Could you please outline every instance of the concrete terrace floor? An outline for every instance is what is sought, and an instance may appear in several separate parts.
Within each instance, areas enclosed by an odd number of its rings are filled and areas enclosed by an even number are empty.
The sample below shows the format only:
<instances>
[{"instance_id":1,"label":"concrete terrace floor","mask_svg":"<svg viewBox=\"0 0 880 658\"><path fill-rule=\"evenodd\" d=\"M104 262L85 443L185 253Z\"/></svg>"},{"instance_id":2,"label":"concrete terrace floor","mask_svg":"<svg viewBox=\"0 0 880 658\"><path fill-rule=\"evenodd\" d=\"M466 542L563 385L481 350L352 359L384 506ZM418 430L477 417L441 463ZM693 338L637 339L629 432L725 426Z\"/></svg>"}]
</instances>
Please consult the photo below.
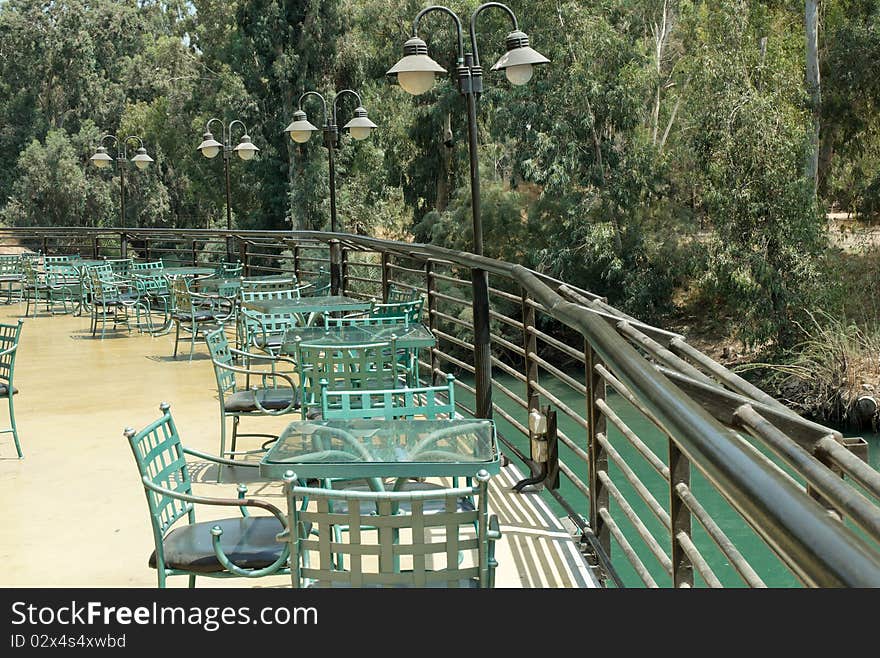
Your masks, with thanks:
<instances>
[{"instance_id":1,"label":"concrete terrace floor","mask_svg":"<svg viewBox=\"0 0 880 658\"><path fill-rule=\"evenodd\" d=\"M157 587L156 572L146 565L153 546L145 497L123 429L128 426L139 429L159 417L159 402L169 402L184 445L216 455L219 448L219 412L215 379L205 345L199 344L192 362L187 359L189 343L180 343L181 356L172 359L173 334L156 337L118 329L103 340L90 337L88 316L50 315L42 307L36 318L25 318L16 365L16 415L25 459L17 459L11 434L0 435L0 506L4 511L3 529L0 533L0 561L4 566L0 587ZM498 587L594 587L596 582L567 531L535 493L513 494L510 486L524 476L513 466L506 466L491 484L490 510L499 516L503 537L496 547ZM190 457L196 495L235 497L235 477L217 485L210 470ZM251 580L198 578L197 587L289 587L288 575ZM280 483L251 482L248 493L285 509ZM279 433L293 417L243 419L242 430ZM24 303L0 306L0 322L13 323L25 312ZM199 507L196 517L200 521L232 515L229 508ZM187 579L180 576L169 580L170 587L186 587ZM0 424L8 428L5 405L0 412Z\"/></svg>"}]
</instances>

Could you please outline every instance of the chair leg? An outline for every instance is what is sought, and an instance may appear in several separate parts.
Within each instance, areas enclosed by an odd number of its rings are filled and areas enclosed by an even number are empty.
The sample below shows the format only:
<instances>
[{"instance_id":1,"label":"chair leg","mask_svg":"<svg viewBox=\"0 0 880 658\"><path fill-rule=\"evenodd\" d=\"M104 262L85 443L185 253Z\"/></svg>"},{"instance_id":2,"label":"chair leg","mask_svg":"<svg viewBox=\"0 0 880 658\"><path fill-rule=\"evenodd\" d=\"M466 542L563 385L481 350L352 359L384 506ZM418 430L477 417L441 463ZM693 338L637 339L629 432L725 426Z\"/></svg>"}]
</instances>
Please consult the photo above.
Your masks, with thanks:
<instances>
[{"instance_id":1,"label":"chair leg","mask_svg":"<svg viewBox=\"0 0 880 658\"><path fill-rule=\"evenodd\" d=\"M195 588L196 582L196 577L194 574L190 574L188 578L188 587L191 588Z\"/></svg>"},{"instance_id":2,"label":"chair leg","mask_svg":"<svg viewBox=\"0 0 880 658\"><path fill-rule=\"evenodd\" d=\"M23 454L21 449L15 418L13 397L12 392L10 389L8 399L9 413L13 438L18 456L19 459L23 459Z\"/></svg>"},{"instance_id":3,"label":"chair leg","mask_svg":"<svg viewBox=\"0 0 880 658\"><path fill-rule=\"evenodd\" d=\"M177 357L178 346L180 329L180 320L174 320L175 326L175 340L174 347L173 358Z\"/></svg>"},{"instance_id":4,"label":"chair leg","mask_svg":"<svg viewBox=\"0 0 880 658\"><path fill-rule=\"evenodd\" d=\"M231 442L230 453L229 458L234 460L234 454L236 450L237 436L237 432L238 426L240 419L238 416L233 416L233 426Z\"/></svg>"},{"instance_id":5,"label":"chair leg","mask_svg":"<svg viewBox=\"0 0 880 658\"><path fill-rule=\"evenodd\" d=\"M191 362L194 352L195 345L198 328L198 324L194 320L191 326L191 342L190 340L191 345L190 349L189 360Z\"/></svg>"}]
</instances>

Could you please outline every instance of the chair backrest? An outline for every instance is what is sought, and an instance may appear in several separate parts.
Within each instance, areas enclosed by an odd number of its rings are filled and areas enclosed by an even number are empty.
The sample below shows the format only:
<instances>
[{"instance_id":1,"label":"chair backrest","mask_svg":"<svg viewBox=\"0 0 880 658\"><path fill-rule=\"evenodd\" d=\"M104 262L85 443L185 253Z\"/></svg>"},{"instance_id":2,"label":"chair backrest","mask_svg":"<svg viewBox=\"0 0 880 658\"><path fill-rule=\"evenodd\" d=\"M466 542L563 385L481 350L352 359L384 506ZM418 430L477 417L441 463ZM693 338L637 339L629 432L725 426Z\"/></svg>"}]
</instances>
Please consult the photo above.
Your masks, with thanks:
<instances>
[{"instance_id":1,"label":"chair backrest","mask_svg":"<svg viewBox=\"0 0 880 658\"><path fill-rule=\"evenodd\" d=\"M87 268L90 279L93 275L104 281L113 281L115 277L115 274L112 267L108 262L104 264L92 265Z\"/></svg>"},{"instance_id":2,"label":"chair backrest","mask_svg":"<svg viewBox=\"0 0 880 658\"><path fill-rule=\"evenodd\" d=\"M140 273L134 271L134 281L138 291L144 294L163 296L169 294L169 289L168 280L160 270L140 270Z\"/></svg>"},{"instance_id":3,"label":"chair backrest","mask_svg":"<svg viewBox=\"0 0 880 658\"><path fill-rule=\"evenodd\" d=\"M242 292L251 292L293 289L297 287L297 276L290 274L275 276L243 277L241 280L241 288Z\"/></svg>"},{"instance_id":4,"label":"chair backrest","mask_svg":"<svg viewBox=\"0 0 880 658\"><path fill-rule=\"evenodd\" d=\"M14 373L14 368L16 355L23 323L23 320L19 319L17 324L0 324L0 381L6 382L7 388L11 392Z\"/></svg>"},{"instance_id":5,"label":"chair backrest","mask_svg":"<svg viewBox=\"0 0 880 658\"><path fill-rule=\"evenodd\" d=\"M171 280L170 290L172 301L172 305L175 310L185 313L190 313L193 311L192 306L192 297L189 289L187 280L183 277L177 277Z\"/></svg>"},{"instance_id":6,"label":"chair backrest","mask_svg":"<svg viewBox=\"0 0 880 658\"><path fill-rule=\"evenodd\" d=\"M239 317L243 327L244 344L248 346L258 344L261 340L265 347L270 340L277 338L283 339L287 330L301 324L301 316L296 313L261 313L247 309L242 309Z\"/></svg>"},{"instance_id":7,"label":"chair backrest","mask_svg":"<svg viewBox=\"0 0 880 658\"><path fill-rule=\"evenodd\" d=\"M23 273L22 264L22 259L20 255L0 255L0 275L20 275Z\"/></svg>"},{"instance_id":8,"label":"chair backrest","mask_svg":"<svg viewBox=\"0 0 880 658\"><path fill-rule=\"evenodd\" d=\"M127 277L129 275L133 260L130 258L121 258L119 259L108 259L107 261L113 273L119 276Z\"/></svg>"},{"instance_id":9,"label":"chair backrest","mask_svg":"<svg viewBox=\"0 0 880 658\"><path fill-rule=\"evenodd\" d=\"M170 405L162 402L160 409L163 415L140 431L127 427L124 433L133 452L140 477L154 484L184 494L192 494L192 484L186 465L185 457L176 426L170 412ZM152 492L145 488L157 550L161 550L163 536L170 526L186 514L191 522L195 522L193 504Z\"/></svg>"},{"instance_id":10,"label":"chair backrest","mask_svg":"<svg viewBox=\"0 0 880 658\"><path fill-rule=\"evenodd\" d=\"M476 475L476 486L401 492L339 490L296 486L294 477L285 478L284 490L287 501L292 585L296 588L307 586L314 580L329 586L364 587L423 587L434 586L457 587L475 585L485 588L494 586L494 555L489 543L499 535L490 522L487 506L489 473L482 471ZM474 498L475 506L459 505L462 498ZM348 524L348 532L335 532L340 523ZM334 513L342 504L347 505L347 514ZM412 508L407 514L399 513L402 505Z\"/></svg>"},{"instance_id":11,"label":"chair backrest","mask_svg":"<svg viewBox=\"0 0 880 658\"><path fill-rule=\"evenodd\" d=\"M238 277L242 274L243 267L242 262L238 261L234 263L226 262L221 262L216 268L216 275L222 278L229 278Z\"/></svg>"},{"instance_id":12,"label":"chair backrest","mask_svg":"<svg viewBox=\"0 0 880 658\"><path fill-rule=\"evenodd\" d=\"M36 285L38 277L38 275L34 259L22 259L22 269L26 282L31 285Z\"/></svg>"},{"instance_id":13,"label":"chair backrest","mask_svg":"<svg viewBox=\"0 0 880 658\"><path fill-rule=\"evenodd\" d=\"M331 288L331 281L329 273L321 266L316 276L310 281L305 283L302 289L303 296L313 297L320 296L326 296L330 294Z\"/></svg>"},{"instance_id":14,"label":"chair backrest","mask_svg":"<svg viewBox=\"0 0 880 658\"><path fill-rule=\"evenodd\" d=\"M334 329L353 326L385 326L402 325L407 326L410 322L409 317L404 315L396 316L391 315L387 316L356 316L333 318L328 314L324 314L324 322L327 329L336 328Z\"/></svg>"},{"instance_id":15,"label":"chair backrest","mask_svg":"<svg viewBox=\"0 0 880 658\"><path fill-rule=\"evenodd\" d=\"M219 396L222 405L226 393L236 391L236 381L234 372L224 368L218 367L218 364L228 366L234 365L233 358L224 328L222 327L207 334L205 338L214 367Z\"/></svg>"},{"instance_id":16,"label":"chair backrest","mask_svg":"<svg viewBox=\"0 0 880 658\"><path fill-rule=\"evenodd\" d=\"M393 341L346 345L335 345L295 341L296 362L299 372L302 405L301 412L306 417L309 405L321 404L318 399L320 381L326 379L328 390L349 390L353 389L372 390L394 389L398 384L399 365L395 357L395 346Z\"/></svg>"},{"instance_id":17,"label":"chair backrest","mask_svg":"<svg viewBox=\"0 0 880 658\"><path fill-rule=\"evenodd\" d=\"M420 298L416 300L403 302L383 303L373 302L370 309L369 314L372 317L395 316L404 316L412 323L420 322L423 304L423 299Z\"/></svg>"},{"instance_id":18,"label":"chair backrest","mask_svg":"<svg viewBox=\"0 0 880 658\"><path fill-rule=\"evenodd\" d=\"M241 301L244 302L274 300L291 300L300 298L300 290L294 287L281 289L247 290L243 285L240 289Z\"/></svg>"},{"instance_id":19,"label":"chair backrest","mask_svg":"<svg viewBox=\"0 0 880 658\"><path fill-rule=\"evenodd\" d=\"M417 289L399 285L394 283L389 284L389 285L386 303L409 302L421 299L421 294Z\"/></svg>"},{"instance_id":20,"label":"chair backrest","mask_svg":"<svg viewBox=\"0 0 880 658\"><path fill-rule=\"evenodd\" d=\"M453 374L447 374L447 385L423 387L403 387L394 389L374 390L330 390L325 379L320 381L322 418L326 420L333 419L376 418L394 419L422 417L431 420L440 418L451 419L455 418L454 378Z\"/></svg>"},{"instance_id":21,"label":"chair backrest","mask_svg":"<svg viewBox=\"0 0 880 658\"><path fill-rule=\"evenodd\" d=\"M164 263L160 260L156 261L133 262L130 268L131 272L135 272L140 274L160 272L164 271Z\"/></svg>"}]
</instances>

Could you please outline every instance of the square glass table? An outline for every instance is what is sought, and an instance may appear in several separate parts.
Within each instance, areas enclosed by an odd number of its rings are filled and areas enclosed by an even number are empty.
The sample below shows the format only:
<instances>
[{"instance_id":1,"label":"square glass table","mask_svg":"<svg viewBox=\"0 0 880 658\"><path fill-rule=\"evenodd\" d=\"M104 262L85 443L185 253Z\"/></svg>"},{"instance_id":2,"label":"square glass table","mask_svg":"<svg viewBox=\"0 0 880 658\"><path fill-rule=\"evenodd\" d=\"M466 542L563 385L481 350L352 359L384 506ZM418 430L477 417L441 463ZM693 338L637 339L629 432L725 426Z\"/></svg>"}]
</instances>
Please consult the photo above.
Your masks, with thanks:
<instances>
[{"instance_id":1,"label":"square glass table","mask_svg":"<svg viewBox=\"0 0 880 658\"><path fill-rule=\"evenodd\" d=\"M291 470L299 479L316 478L449 477L474 477L482 468L494 475L499 472L500 460L494 423L486 419L465 419L443 420L409 419L390 420L378 419L301 420L290 423L260 462L260 476L280 480Z\"/></svg>"},{"instance_id":2,"label":"square glass table","mask_svg":"<svg viewBox=\"0 0 880 658\"><path fill-rule=\"evenodd\" d=\"M185 277L208 276L214 275L216 271L215 268L194 266L181 266L179 267L165 267L162 271L164 275L171 277Z\"/></svg>"}]
</instances>

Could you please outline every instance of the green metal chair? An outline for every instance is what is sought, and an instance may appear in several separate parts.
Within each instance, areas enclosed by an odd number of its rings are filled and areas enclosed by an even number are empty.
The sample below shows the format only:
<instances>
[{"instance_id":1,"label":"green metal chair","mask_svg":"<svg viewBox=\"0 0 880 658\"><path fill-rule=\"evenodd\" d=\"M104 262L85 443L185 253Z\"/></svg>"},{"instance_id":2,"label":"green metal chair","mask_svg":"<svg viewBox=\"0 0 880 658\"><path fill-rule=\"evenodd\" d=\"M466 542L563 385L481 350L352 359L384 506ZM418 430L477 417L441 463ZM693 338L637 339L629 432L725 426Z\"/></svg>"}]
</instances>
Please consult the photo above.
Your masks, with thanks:
<instances>
[{"instance_id":1,"label":"green metal chair","mask_svg":"<svg viewBox=\"0 0 880 658\"><path fill-rule=\"evenodd\" d=\"M0 324L0 397L7 397L11 428L0 430L0 434L8 433L12 434L19 460L23 457L14 414L14 396L18 391L14 385L14 367L22 328L23 320L19 319L17 324Z\"/></svg>"},{"instance_id":2,"label":"green metal chair","mask_svg":"<svg viewBox=\"0 0 880 658\"><path fill-rule=\"evenodd\" d=\"M243 270L243 265L239 260L233 263L229 262L221 262L215 269L216 276L220 278L231 278L240 277Z\"/></svg>"},{"instance_id":3,"label":"green metal chair","mask_svg":"<svg viewBox=\"0 0 880 658\"><path fill-rule=\"evenodd\" d=\"M185 575L189 577L189 587L194 587L197 575L215 578L242 577L253 578L288 573L289 545L277 542L276 537L286 529L286 517L280 509L264 501L245 497L247 488L239 484L237 499L216 498L193 495L192 484L186 461L186 454L222 465L244 465L183 447L168 404L160 405L162 416L139 431L127 427L124 433L129 442L146 493L155 548L148 565L157 570L159 588L165 588L168 576ZM196 523L196 505L239 507L242 517ZM269 512L272 516L250 516L248 508L261 509ZM185 516L186 522L176 523Z\"/></svg>"},{"instance_id":4,"label":"green metal chair","mask_svg":"<svg viewBox=\"0 0 880 658\"><path fill-rule=\"evenodd\" d=\"M290 574L293 587L409 587L492 588L497 564L494 555L494 543L501 535L496 516L488 513L488 472L479 471L476 486L422 491L392 492L303 487L298 485L294 473L285 478L284 490L288 506L288 530L280 537L287 538L290 550ZM476 508L460 506L460 500L470 498L476 499ZM439 507L444 513L431 512ZM473 559L461 559L468 553ZM337 531L342 523L345 530Z\"/></svg>"},{"instance_id":5,"label":"green metal chair","mask_svg":"<svg viewBox=\"0 0 880 658\"><path fill-rule=\"evenodd\" d=\"M217 384L221 423L220 457L251 453L255 451L236 452L237 437L263 437L269 439L259 450L264 452L268 443L277 439L277 435L261 433L239 434L238 428L241 417L260 416L277 416L295 412L299 407L299 391L290 373L280 372L275 367L278 359L270 356L247 353L230 347L223 327L207 334L205 338L212 360ZM226 418L232 418L232 430L230 450L226 451ZM272 371L250 369L250 364L255 361L272 363ZM233 361L236 357L248 367L235 366ZM244 387L239 385L240 378L246 378ZM261 381L259 386L251 385L252 380Z\"/></svg>"},{"instance_id":6,"label":"green metal chair","mask_svg":"<svg viewBox=\"0 0 880 658\"><path fill-rule=\"evenodd\" d=\"M178 345L181 340L181 332L190 336L190 362L193 355L197 339L204 339L205 335L210 332L222 327L224 323L234 319L235 307L234 300L213 295L204 295L190 291L186 278L180 277L172 280L171 285L172 312L171 316L175 326L175 335L173 357L177 357ZM185 335L182 340L187 340Z\"/></svg>"},{"instance_id":7,"label":"green metal chair","mask_svg":"<svg viewBox=\"0 0 880 658\"><path fill-rule=\"evenodd\" d=\"M93 266L88 269L91 318L91 331L93 338L97 333L98 322L101 324L101 339L105 338L107 323L112 321L112 328L122 325L130 332L131 326L129 315L131 310L135 310L137 326L141 327L141 312L145 313L147 318L150 318L150 301L142 295L136 284L124 280L113 274L109 265Z\"/></svg>"},{"instance_id":8,"label":"green metal chair","mask_svg":"<svg viewBox=\"0 0 880 658\"><path fill-rule=\"evenodd\" d=\"M130 269L130 274L145 275L154 275L164 273L164 262L161 260L154 261L132 262Z\"/></svg>"},{"instance_id":9,"label":"green metal chair","mask_svg":"<svg viewBox=\"0 0 880 658\"><path fill-rule=\"evenodd\" d=\"M385 303L409 302L416 301L422 298L419 290L418 289L391 283L388 289L388 294Z\"/></svg>"},{"instance_id":10,"label":"green metal chair","mask_svg":"<svg viewBox=\"0 0 880 658\"><path fill-rule=\"evenodd\" d=\"M307 343L297 340L294 345L300 384L301 415L304 420L309 417L310 409L320 407L321 380L326 380L327 390L377 390L392 389L401 385L399 364L394 357L395 349L393 341L346 345L314 343Z\"/></svg>"},{"instance_id":11,"label":"green metal chair","mask_svg":"<svg viewBox=\"0 0 880 658\"><path fill-rule=\"evenodd\" d=\"M24 289L26 305L25 317L29 314L31 302L34 304L34 318L36 315L38 304L42 301L46 303L47 312L54 314L54 305L60 301L63 305L66 313L68 303L74 304L72 291L66 286L53 283L52 278L43 273L38 272L33 259L23 259L22 264L24 275Z\"/></svg>"},{"instance_id":12,"label":"green metal chair","mask_svg":"<svg viewBox=\"0 0 880 658\"><path fill-rule=\"evenodd\" d=\"M292 274L285 274L277 276L273 275L249 277L242 277L240 289L242 293L294 289L297 287L297 277Z\"/></svg>"},{"instance_id":13,"label":"green metal chair","mask_svg":"<svg viewBox=\"0 0 880 658\"><path fill-rule=\"evenodd\" d=\"M312 297L329 295L331 291L331 282L330 275L323 267L319 267L317 275L310 281L304 282L301 288L303 296Z\"/></svg>"},{"instance_id":14,"label":"green metal chair","mask_svg":"<svg viewBox=\"0 0 880 658\"><path fill-rule=\"evenodd\" d=\"M24 297L23 286L24 275L22 267L22 259L20 255L0 255L0 283L6 283L6 294L5 303L10 304L18 301L22 301ZM17 287L18 299L13 298L13 287Z\"/></svg>"},{"instance_id":15,"label":"green metal chair","mask_svg":"<svg viewBox=\"0 0 880 658\"><path fill-rule=\"evenodd\" d=\"M295 313L260 313L243 308L239 315L240 321L240 343L245 351L254 348L258 349L272 356L279 356L287 329L300 326L304 323L301 314Z\"/></svg>"},{"instance_id":16,"label":"green metal chair","mask_svg":"<svg viewBox=\"0 0 880 658\"><path fill-rule=\"evenodd\" d=\"M398 317L403 316L411 323L421 322L421 318L424 300L421 298L409 301L384 303L373 302L367 314L370 317Z\"/></svg>"}]
</instances>

